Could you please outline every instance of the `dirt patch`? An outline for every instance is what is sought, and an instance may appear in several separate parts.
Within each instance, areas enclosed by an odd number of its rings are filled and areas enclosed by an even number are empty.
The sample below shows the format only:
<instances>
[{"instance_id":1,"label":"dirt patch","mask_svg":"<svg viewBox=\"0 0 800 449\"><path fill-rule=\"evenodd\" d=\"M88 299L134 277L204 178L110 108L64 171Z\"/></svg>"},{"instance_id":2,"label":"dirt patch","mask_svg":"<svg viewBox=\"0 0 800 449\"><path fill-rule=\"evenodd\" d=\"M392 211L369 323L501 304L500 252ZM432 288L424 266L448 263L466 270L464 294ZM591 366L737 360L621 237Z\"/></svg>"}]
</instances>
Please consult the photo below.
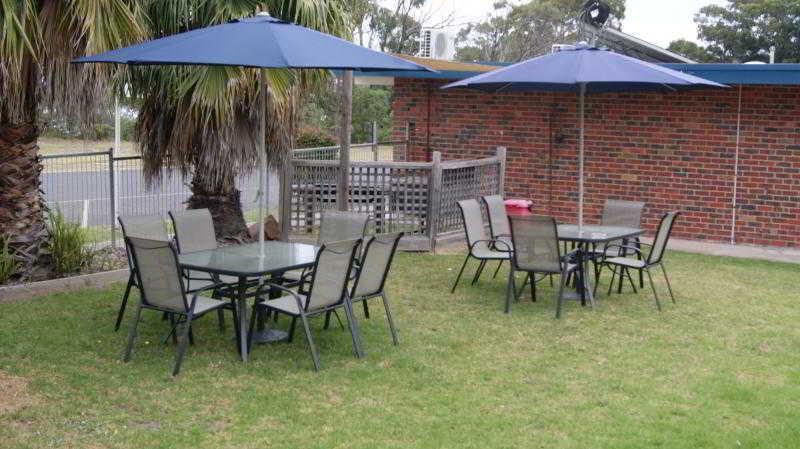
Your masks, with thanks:
<instances>
[{"instance_id":1,"label":"dirt patch","mask_svg":"<svg viewBox=\"0 0 800 449\"><path fill-rule=\"evenodd\" d=\"M10 414L18 411L33 405L37 402L36 398L30 392L28 386L29 381L21 377L13 376L1 371L0 372L0 409L0 415Z\"/></svg>"}]
</instances>

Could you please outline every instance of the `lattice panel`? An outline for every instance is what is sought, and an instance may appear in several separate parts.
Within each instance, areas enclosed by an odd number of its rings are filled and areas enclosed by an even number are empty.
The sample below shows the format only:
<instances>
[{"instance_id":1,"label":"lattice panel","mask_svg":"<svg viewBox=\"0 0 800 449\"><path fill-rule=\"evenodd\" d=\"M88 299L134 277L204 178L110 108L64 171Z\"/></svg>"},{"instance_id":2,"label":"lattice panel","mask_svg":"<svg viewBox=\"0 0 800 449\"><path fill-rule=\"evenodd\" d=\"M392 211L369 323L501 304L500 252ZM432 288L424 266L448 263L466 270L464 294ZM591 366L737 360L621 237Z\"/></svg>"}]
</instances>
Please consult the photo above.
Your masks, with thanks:
<instances>
[{"instance_id":1,"label":"lattice panel","mask_svg":"<svg viewBox=\"0 0 800 449\"><path fill-rule=\"evenodd\" d=\"M463 225L461 215L457 205L458 201L472 198L477 199L481 196L500 193L500 163L452 168L442 168L442 183L438 227L438 233L448 232L462 229Z\"/></svg>"}]
</instances>

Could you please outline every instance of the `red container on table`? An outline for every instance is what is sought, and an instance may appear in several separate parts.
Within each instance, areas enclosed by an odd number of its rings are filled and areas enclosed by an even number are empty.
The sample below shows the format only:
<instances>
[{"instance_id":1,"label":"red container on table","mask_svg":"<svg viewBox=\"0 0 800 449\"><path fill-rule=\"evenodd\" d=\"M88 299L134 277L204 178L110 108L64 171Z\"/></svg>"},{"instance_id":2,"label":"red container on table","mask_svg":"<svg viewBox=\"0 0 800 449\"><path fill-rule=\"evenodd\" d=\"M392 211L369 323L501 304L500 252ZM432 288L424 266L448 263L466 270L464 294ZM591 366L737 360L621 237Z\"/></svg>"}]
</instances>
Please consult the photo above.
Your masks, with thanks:
<instances>
[{"instance_id":1,"label":"red container on table","mask_svg":"<svg viewBox=\"0 0 800 449\"><path fill-rule=\"evenodd\" d=\"M533 203L532 201L523 199L506 199L504 203L507 215L524 215L531 215L531 210Z\"/></svg>"}]
</instances>

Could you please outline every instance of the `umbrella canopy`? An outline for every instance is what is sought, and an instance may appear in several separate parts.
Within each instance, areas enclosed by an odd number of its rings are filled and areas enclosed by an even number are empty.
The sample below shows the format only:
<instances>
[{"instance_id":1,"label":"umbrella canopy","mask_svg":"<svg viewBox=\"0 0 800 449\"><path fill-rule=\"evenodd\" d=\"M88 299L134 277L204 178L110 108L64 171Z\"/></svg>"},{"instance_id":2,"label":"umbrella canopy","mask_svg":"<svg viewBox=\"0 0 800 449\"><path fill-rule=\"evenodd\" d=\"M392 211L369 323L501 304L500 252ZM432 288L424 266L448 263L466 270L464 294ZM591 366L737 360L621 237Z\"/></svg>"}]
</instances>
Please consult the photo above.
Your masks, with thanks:
<instances>
[{"instance_id":1,"label":"umbrella canopy","mask_svg":"<svg viewBox=\"0 0 800 449\"><path fill-rule=\"evenodd\" d=\"M383 71L391 70L418 71L430 71L430 69L398 57L375 51L336 37L265 15L233 20L227 23L189 31L75 60L76 63L115 63L133 65L210 65L264 68L332 69Z\"/></svg>"},{"instance_id":2,"label":"umbrella canopy","mask_svg":"<svg viewBox=\"0 0 800 449\"><path fill-rule=\"evenodd\" d=\"M586 93L639 92L670 92L706 88L723 88L728 86L602 49L588 47L585 43L574 47L531 59L443 86L443 89L462 87L478 89L487 92L574 92L578 94L579 138L578 165L578 225L583 226L584 183L584 102Z\"/></svg>"},{"instance_id":3,"label":"umbrella canopy","mask_svg":"<svg viewBox=\"0 0 800 449\"><path fill-rule=\"evenodd\" d=\"M455 87L468 87L490 92L522 92L537 91L560 92L580 92L580 86L584 84L586 93L634 92L653 91L668 92L672 91L714 87L720 88L728 86L603 49L591 48L580 44L573 49L567 49L531 59L446 85L444 89Z\"/></svg>"},{"instance_id":4,"label":"umbrella canopy","mask_svg":"<svg viewBox=\"0 0 800 449\"><path fill-rule=\"evenodd\" d=\"M432 71L424 66L393 56L362 47L340 38L261 14L255 17L233 20L226 23L190 31L74 60L73 63L112 63L132 65L182 65L235 66L262 69L278 68L389 71ZM259 238L262 255L264 247L264 192L266 188L266 150L260 147L261 167L259 174ZM261 87L261 110L266 114L266 86ZM265 140L265 120L261 120L260 140L262 146Z\"/></svg>"}]
</instances>

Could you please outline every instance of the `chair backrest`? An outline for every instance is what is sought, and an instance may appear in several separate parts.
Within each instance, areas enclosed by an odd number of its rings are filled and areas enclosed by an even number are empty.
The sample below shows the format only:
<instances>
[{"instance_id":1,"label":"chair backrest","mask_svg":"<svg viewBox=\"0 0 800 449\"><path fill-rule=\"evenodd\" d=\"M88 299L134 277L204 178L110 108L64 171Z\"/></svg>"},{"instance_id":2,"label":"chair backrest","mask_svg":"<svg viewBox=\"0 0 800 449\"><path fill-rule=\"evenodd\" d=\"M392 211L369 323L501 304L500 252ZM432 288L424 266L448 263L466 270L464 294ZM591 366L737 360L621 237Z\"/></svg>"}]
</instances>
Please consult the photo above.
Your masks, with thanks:
<instances>
[{"instance_id":1,"label":"chair backrest","mask_svg":"<svg viewBox=\"0 0 800 449\"><path fill-rule=\"evenodd\" d=\"M352 287L351 297L373 296L382 292L398 244L403 235L403 232L376 235L371 237L366 243L361 261L361 265L358 276Z\"/></svg>"},{"instance_id":2,"label":"chair backrest","mask_svg":"<svg viewBox=\"0 0 800 449\"><path fill-rule=\"evenodd\" d=\"M362 241L361 238L328 243L323 245L318 251L305 307L305 311L315 311L341 302L345 295L355 256Z\"/></svg>"},{"instance_id":3,"label":"chair backrest","mask_svg":"<svg viewBox=\"0 0 800 449\"><path fill-rule=\"evenodd\" d=\"M212 217L208 209L191 209L182 211L169 211L169 216L172 221L175 235L178 252L183 253L213 249L217 248L215 232Z\"/></svg>"},{"instance_id":4,"label":"chair backrest","mask_svg":"<svg viewBox=\"0 0 800 449\"><path fill-rule=\"evenodd\" d=\"M506 212L504 200L501 195L491 195L487 196L483 196L482 199L486 207L488 215L491 234L493 238L497 238L499 236L506 236L510 235L510 226L508 216Z\"/></svg>"},{"instance_id":5,"label":"chair backrest","mask_svg":"<svg viewBox=\"0 0 800 449\"><path fill-rule=\"evenodd\" d=\"M161 216L157 215L146 215L142 216L119 216L118 218L124 237L135 237L153 240L158 240L169 241L169 237L167 233Z\"/></svg>"},{"instance_id":6,"label":"chair backrest","mask_svg":"<svg viewBox=\"0 0 800 449\"><path fill-rule=\"evenodd\" d=\"M154 240L169 241L169 237L164 226L161 215L146 215L144 216L119 216L118 218L123 234L123 238L128 237L134 237ZM130 271L134 271L134 266L130 251L128 251L127 259Z\"/></svg>"},{"instance_id":7,"label":"chair backrest","mask_svg":"<svg viewBox=\"0 0 800 449\"><path fill-rule=\"evenodd\" d=\"M132 237L126 237L126 245L131 256L141 293L142 303L167 310L185 313L188 309L182 275L178 264L176 250L170 242Z\"/></svg>"},{"instance_id":8,"label":"chair backrest","mask_svg":"<svg viewBox=\"0 0 800 449\"><path fill-rule=\"evenodd\" d=\"M466 199L457 202L460 209L462 216L468 247L472 247L475 242L481 240L488 240L483 222L483 219L480 206L477 200L473 199Z\"/></svg>"},{"instance_id":9,"label":"chair backrest","mask_svg":"<svg viewBox=\"0 0 800 449\"><path fill-rule=\"evenodd\" d=\"M647 259L647 264L659 263L663 257L675 220L680 213L679 211L673 211L664 214L661 219L653 243L653 245Z\"/></svg>"},{"instance_id":10,"label":"chair backrest","mask_svg":"<svg viewBox=\"0 0 800 449\"><path fill-rule=\"evenodd\" d=\"M640 229L642 212L646 203L643 202L606 199L604 206L601 221L602 225L611 226L616 226L634 228Z\"/></svg>"},{"instance_id":11,"label":"chair backrest","mask_svg":"<svg viewBox=\"0 0 800 449\"><path fill-rule=\"evenodd\" d=\"M556 222L553 217L543 216L512 216L510 221L513 248L512 262L517 269L526 271L556 273L561 272L561 255Z\"/></svg>"},{"instance_id":12,"label":"chair backrest","mask_svg":"<svg viewBox=\"0 0 800 449\"><path fill-rule=\"evenodd\" d=\"M323 211L321 218L320 229L318 239L318 246L331 242L346 240L361 239L366 234L367 224L369 219L369 215L356 212L338 211Z\"/></svg>"}]
</instances>

